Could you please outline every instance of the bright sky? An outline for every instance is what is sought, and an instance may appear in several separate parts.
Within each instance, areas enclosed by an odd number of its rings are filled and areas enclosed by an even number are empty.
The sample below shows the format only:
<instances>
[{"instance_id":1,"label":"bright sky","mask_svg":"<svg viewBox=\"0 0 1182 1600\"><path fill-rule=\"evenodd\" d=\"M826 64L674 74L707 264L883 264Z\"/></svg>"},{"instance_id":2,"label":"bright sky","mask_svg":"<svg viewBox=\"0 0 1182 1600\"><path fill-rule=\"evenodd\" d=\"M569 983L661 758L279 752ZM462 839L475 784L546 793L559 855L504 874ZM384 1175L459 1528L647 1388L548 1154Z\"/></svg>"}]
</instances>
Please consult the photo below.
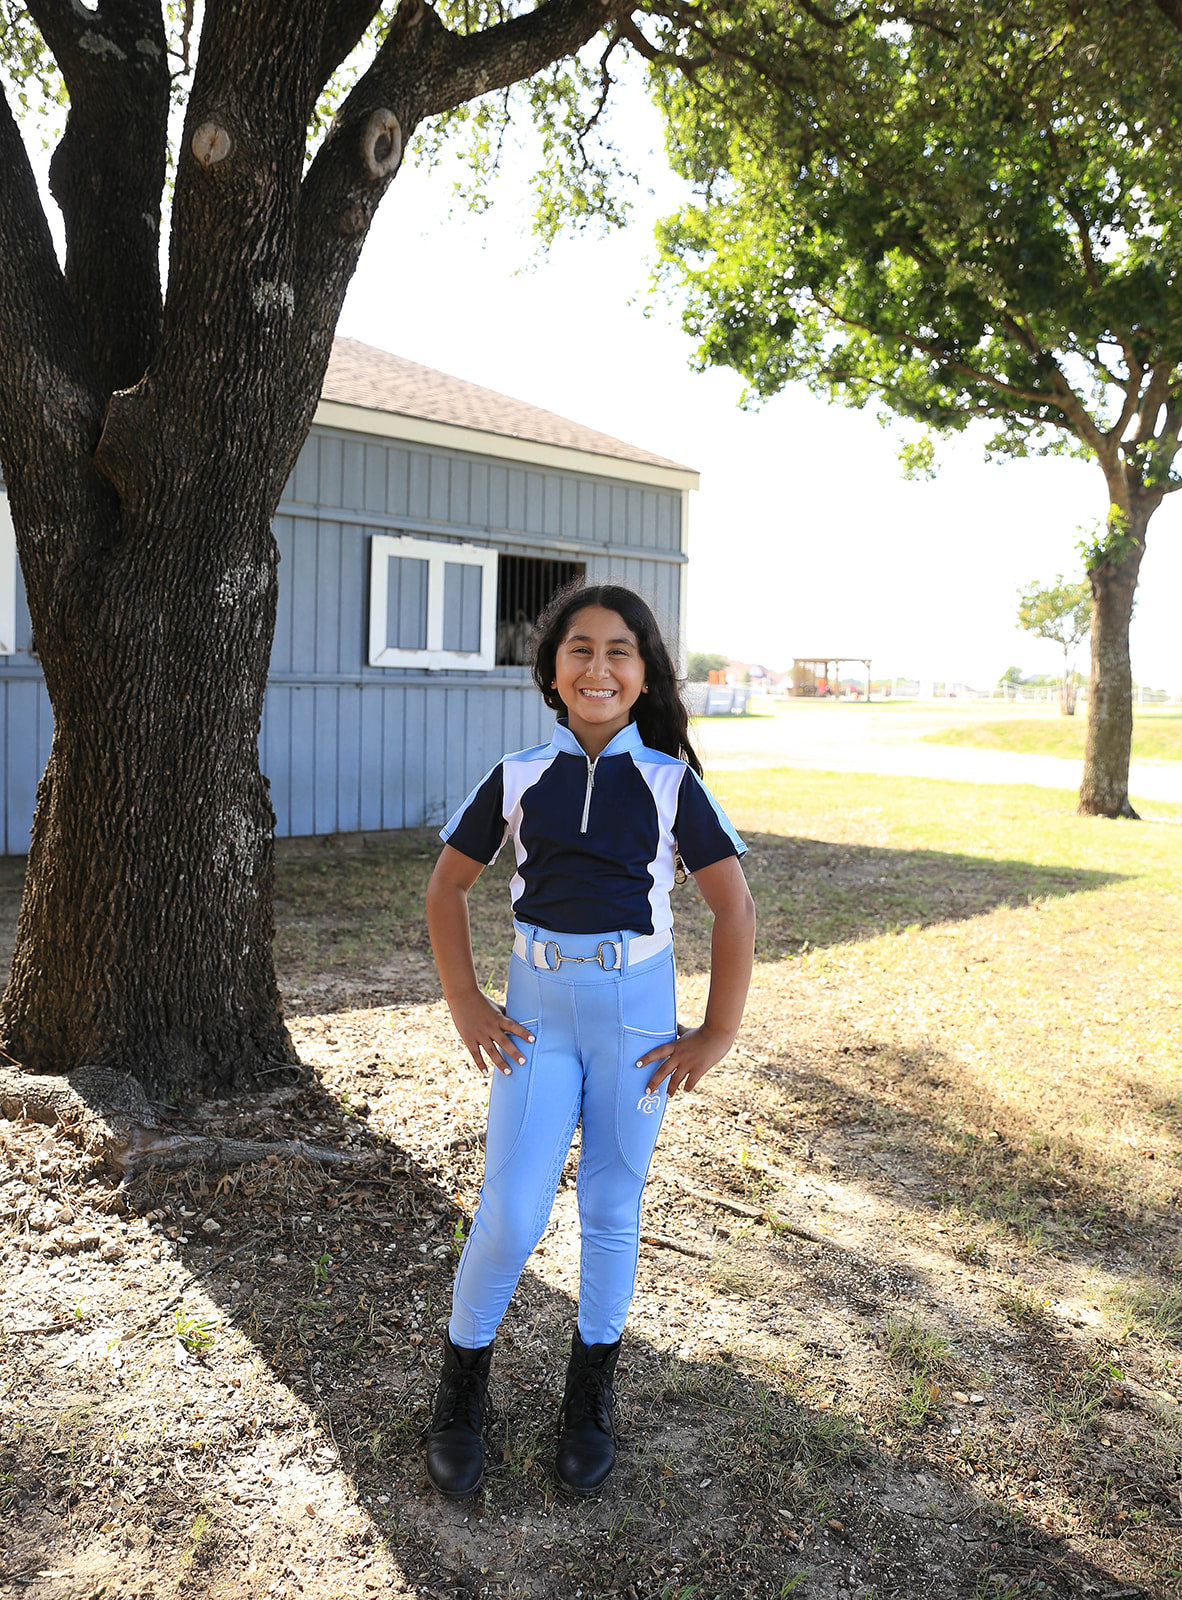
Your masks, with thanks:
<instances>
[{"instance_id":1,"label":"bright sky","mask_svg":"<svg viewBox=\"0 0 1182 1600\"><path fill-rule=\"evenodd\" d=\"M451 178L405 165L378 214L341 320L340 332L559 413L700 470L702 489L691 497L688 646L780 668L811 652L871 656L875 675L935 678L989 688L1011 663L1028 673L1057 671L1062 652L1016 628L1017 589L1032 581L1083 577L1075 552L1078 524L1093 525L1107 508L1103 481L1097 466L1053 459L986 465L980 432L944 448L941 475L930 485L903 482L896 459L897 439L867 413L828 405L798 385L754 414L737 409L743 382L729 371L690 372L691 345L669 304L647 291L654 219L677 206L679 190L658 155L643 168L658 195L645 198L626 233L564 240L535 266L526 205L510 178L485 216L449 215ZM1134 678L1148 686L1182 692L1182 657L1175 609L1182 586L1181 494L1167 499L1151 524L1132 636Z\"/></svg>"}]
</instances>

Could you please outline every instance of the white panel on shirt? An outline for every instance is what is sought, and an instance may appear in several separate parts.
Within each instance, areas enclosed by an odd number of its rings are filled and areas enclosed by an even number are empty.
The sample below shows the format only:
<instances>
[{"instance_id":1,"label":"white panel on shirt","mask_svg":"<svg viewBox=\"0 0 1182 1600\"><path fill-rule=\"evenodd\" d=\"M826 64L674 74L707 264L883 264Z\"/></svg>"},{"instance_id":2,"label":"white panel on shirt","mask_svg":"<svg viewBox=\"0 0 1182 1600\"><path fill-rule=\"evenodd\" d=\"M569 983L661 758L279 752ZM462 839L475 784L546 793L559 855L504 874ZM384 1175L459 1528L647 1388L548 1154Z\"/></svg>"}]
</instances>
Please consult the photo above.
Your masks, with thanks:
<instances>
[{"instance_id":1,"label":"white panel on shirt","mask_svg":"<svg viewBox=\"0 0 1182 1600\"><path fill-rule=\"evenodd\" d=\"M654 933L672 928L673 920L670 895L674 885L676 845L673 831L681 785L686 769L682 762L669 758L650 761L633 753L634 763L653 796L659 824L659 835L656 855L647 868L652 881L648 897L652 913Z\"/></svg>"},{"instance_id":2,"label":"white panel on shirt","mask_svg":"<svg viewBox=\"0 0 1182 1600\"><path fill-rule=\"evenodd\" d=\"M516 905L525 887L524 880L520 870L526 858L526 848L521 835L522 803L525 793L539 781L556 758L558 751L548 748L542 759L524 760L506 759L503 765L503 806L509 832L514 844L517 869L510 881L510 897L512 906Z\"/></svg>"}]
</instances>

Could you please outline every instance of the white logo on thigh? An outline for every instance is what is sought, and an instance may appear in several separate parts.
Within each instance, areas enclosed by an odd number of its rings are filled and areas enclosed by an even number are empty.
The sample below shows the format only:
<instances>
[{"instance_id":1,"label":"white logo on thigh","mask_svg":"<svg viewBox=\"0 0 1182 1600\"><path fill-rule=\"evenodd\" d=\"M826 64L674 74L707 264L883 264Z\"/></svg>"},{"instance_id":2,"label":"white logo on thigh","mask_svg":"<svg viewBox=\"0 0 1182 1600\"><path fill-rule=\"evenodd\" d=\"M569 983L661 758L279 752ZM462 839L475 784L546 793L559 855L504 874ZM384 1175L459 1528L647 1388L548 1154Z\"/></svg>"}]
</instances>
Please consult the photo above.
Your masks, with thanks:
<instances>
[{"instance_id":1,"label":"white logo on thigh","mask_svg":"<svg viewBox=\"0 0 1182 1600\"><path fill-rule=\"evenodd\" d=\"M648 1114L654 1113L660 1109L660 1094L649 1090L638 1102L638 1110Z\"/></svg>"}]
</instances>

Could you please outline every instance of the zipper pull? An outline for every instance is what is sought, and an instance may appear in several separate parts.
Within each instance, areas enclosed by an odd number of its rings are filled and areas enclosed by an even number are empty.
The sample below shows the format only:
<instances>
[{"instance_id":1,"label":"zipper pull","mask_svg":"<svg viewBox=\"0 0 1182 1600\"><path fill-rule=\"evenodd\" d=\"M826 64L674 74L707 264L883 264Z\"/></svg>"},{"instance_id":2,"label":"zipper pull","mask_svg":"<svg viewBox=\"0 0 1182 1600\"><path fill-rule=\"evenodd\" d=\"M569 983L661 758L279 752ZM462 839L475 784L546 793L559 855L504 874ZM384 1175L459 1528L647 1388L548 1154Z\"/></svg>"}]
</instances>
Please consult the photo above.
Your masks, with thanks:
<instances>
[{"instance_id":1,"label":"zipper pull","mask_svg":"<svg viewBox=\"0 0 1182 1600\"><path fill-rule=\"evenodd\" d=\"M580 834L584 835L588 832L589 813L594 783L595 768L599 757L592 760L588 757L588 772L586 790L580 830Z\"/></svg>"}]
</instances>

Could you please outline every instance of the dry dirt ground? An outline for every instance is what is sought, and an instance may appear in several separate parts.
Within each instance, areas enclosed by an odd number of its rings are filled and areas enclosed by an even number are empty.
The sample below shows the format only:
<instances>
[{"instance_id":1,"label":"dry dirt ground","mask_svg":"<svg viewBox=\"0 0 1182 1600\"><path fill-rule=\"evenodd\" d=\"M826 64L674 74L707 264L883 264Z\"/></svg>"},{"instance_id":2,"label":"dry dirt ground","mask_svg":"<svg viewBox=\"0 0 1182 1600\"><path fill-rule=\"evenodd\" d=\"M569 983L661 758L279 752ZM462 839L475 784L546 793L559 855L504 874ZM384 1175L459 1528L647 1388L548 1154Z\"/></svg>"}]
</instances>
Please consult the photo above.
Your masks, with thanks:
<instances>
[{"instance_id":1,"label":"dry dirt ground","mask_svg":"<svg viewBox=\"0 0 1182 1600\"><path fill-rule=\"evenodd\" d=\"M297 924L344 919L328 877L324 904L288 906L283 975L291 1028L310 1074L261 1101L203 1107L205 1125L241 1136L298 1137L351 1152L353 1163L330 1169L279 1159L231 1172L146 1176L120 1186L82 1159L67 1130L0 1121L0 1592L35 1600L83 1597L549 1596L676 1600L805 1595L821 1600L1034 1595L1132 1597L1179 1593L1180 1376L1170 1293L1122 1318L1104 1286L1127 1280L1167 1284L1180 1247L1176 1192L1140 1182L1114 1203L1084 1161L1031 1185L1029 1155L1000 1101L948 1124L962 1066L850 992L838 973L798 958L763 961L738 1049L668 1115L649 1187L637 1292L620 1370L621 1461L600 1498L572 1504L551 1478L553 1428L578 1288L572 1155L551 1223L502 1329L494 1369L493 1470L472 1504L443 1504L425 1483L421 1444L454 1262L478 1194L485 1085L462 1061L417 923L382 962L347 953L326 975L307 966ZM684 902L682 1002L691 1017L704 1001L702 908ZM425 875L429 835L386 842L412 884ZM18 879L10 868L0 887L0 938L9 937ZM1001 1182L1022 1193L1017 1211L974 1200Z\"/></svg>"}]
</instances>

